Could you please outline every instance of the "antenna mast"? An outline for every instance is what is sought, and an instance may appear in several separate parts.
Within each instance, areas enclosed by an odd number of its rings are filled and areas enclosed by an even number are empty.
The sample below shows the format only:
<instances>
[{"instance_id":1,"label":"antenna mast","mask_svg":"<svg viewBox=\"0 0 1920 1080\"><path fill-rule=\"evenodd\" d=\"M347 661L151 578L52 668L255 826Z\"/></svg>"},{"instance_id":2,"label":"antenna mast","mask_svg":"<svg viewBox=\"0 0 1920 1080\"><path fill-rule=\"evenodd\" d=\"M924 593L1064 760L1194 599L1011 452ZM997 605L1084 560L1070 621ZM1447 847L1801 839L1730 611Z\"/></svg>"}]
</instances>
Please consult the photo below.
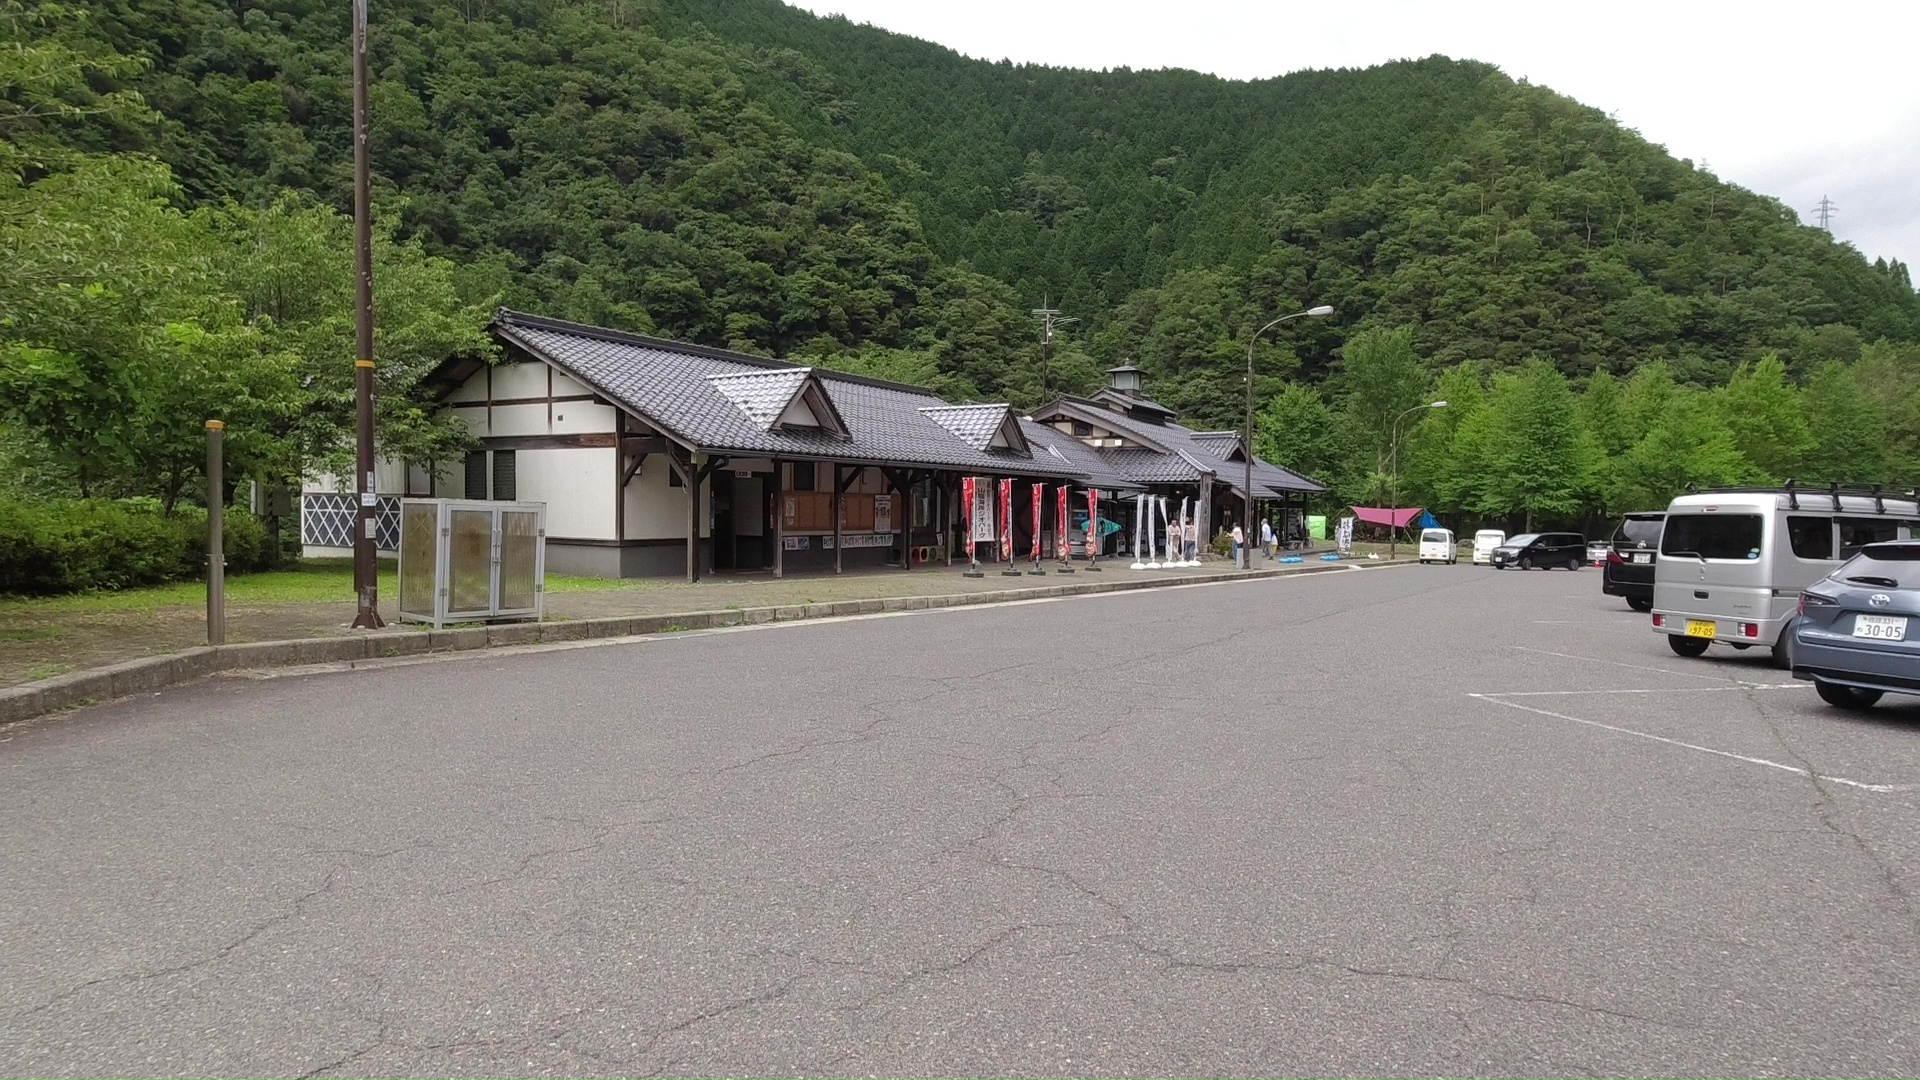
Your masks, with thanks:
<instances>
[{"instance_id":1,"label":"antenna mast","mask_svg":"<svg viewBox=\"0 0 1920 1080\"><path fill-rule=\"evenodd\" d=\"M1051 400L1050 357L1054 329L1078 322L1077 318L1063 316L1060 310L1044 307L1031 310L1030 315L1041 322L1042 368L1042 401ZM1043 298L1043 306L1048 301Z\"/></svg>"}]
</instances>

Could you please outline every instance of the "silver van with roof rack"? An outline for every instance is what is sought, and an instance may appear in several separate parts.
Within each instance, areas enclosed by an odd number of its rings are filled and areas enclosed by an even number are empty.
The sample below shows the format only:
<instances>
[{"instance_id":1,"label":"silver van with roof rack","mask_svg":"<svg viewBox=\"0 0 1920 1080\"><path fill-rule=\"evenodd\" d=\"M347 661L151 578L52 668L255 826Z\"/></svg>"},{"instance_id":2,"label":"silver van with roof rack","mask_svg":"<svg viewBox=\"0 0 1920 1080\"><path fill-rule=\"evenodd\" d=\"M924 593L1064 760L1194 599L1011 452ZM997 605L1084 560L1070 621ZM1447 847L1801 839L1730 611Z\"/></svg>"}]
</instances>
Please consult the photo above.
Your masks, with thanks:
<instances>
[{"instance_id":1,"label":"silver van with roof rack","mask_svg":"<svg viewBox=\"0 0 1920 1080\"><path fill-rule=\"evenodd\" d=\"M1655 562L1652 630L1667 635L1668 644L1679 656L1698 657L1714 642L1745 650L1756 645L1771 648L1775 663L1785 667L1789 645L1785 631L1797 610L1799 593L1871 542L1911 538L1920 528L1920 506L1910 493L1896 496L1873 489L1802 489L1791 484L1779 489L1754 488L1687 493L1670 503Z\"/></svg>"}]
</instances>

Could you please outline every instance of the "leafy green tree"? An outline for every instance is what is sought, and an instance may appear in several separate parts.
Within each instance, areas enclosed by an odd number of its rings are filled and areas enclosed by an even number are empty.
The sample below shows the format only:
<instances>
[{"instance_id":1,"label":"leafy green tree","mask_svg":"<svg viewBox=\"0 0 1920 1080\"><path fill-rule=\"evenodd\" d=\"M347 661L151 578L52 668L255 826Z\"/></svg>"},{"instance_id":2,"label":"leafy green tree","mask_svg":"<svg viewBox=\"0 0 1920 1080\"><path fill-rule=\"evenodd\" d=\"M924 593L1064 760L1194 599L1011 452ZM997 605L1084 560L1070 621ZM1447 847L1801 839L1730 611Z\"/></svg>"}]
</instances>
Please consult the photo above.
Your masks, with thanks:
<instances>
[{"instance_id":1,"label":"leafy green tree","mask_svg":"<svg viewBox=\"0 0 1920 1080\"><path fill-rule=\"evenodd\" d=\"M1537 519L1567 519L1579 514L1591 485L1598 451L1578 421L1575 398L1565 378L1548 363L1536 360L1523 365L1519 371L1494 377L1485 407L1472 418L1479 458L1488 472L1471 509L1492 517L1523 519L1526 530L1533 530Z\"/></svg>"},{"instance_id":2,"label":"leafy green tree","mask_svg":"<svg viewBox=\"0 0 1920 1080\"><path fill-rule=\"evenodd\" d=\"M1373 454L1372 469L1384 472L1388 468L1396 422L1407 410L1429 401L1431 378L1413 348L1412 329L1404 328L1359 333L1344 347L1336 369L1329 382L1346 422L1351 425L1358 442Z\"/></svg>"},{"instance_id":3,"label":"leafy green tree","mask_svg":"<svg viewBox=\"0 0 1920 1080\"><path fill-rule=\"evenodd\" d=\"M1742 364L1716 395L1719 411L1737 447L1761 474L1777 482L1790 476L1813 443L1799 391L1787 382L1786 366L1775 353L1768 353L1755 364Z\"/></svg>"},{"instance_id":4,"label":"leafy green tree","mask_svg":"<svg viewBox=\"0 0 1920 1080\"><path fill-rule=\"evenodd\" d=\"M1662 509L1690 484L1701 487L1728 486L1757 482L1763 479L1740 452L1713 402L1698 391L1676 391L1666 396L1659 414L1649 419L1646 433L1613 464L1608 505L1618 512Z\"/></svg>"},{"instance_id":5,"label":"leafy green tree","mask_svg":"<svg viewBox=\"0 0 1920 1080\"><path fill-rule=\"evenodd\" d=\"M1875 484L1887 481L1887 420L1881 406L1865 395L1851 368L1833 360L1816 367L1809 376L1803 390L1812 445L1802 459L1796 480L1812 483Z\"/></svg>"},{"instance_id":6,"label":"leafy green tree","mask_svg":"<svg viewBox=\"0 0 1920 1080\"><path fill-rule=\"evenodd\" d=\"M1314 387L1289 381L1256 414L1255 447L1257 456L1309 477L1337 492L1352 484L1353 449L1350 433Z\"/></svg>"}]
</instances>

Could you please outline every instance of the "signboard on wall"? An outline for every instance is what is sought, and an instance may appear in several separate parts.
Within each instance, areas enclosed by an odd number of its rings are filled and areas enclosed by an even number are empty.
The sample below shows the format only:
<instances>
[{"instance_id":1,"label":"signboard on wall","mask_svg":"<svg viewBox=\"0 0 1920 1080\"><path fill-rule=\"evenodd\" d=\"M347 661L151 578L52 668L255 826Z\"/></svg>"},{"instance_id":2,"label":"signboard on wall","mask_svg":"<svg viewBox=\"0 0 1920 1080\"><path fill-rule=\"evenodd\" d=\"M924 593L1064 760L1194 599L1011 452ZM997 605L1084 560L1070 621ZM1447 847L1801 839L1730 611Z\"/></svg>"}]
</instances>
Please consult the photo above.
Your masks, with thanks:
<instances>
[{"instance_id":1,"label":"signboard on wall","mask_svg":"<svg viewBox=\"0 0 1920 1080\"><path fill-rule=\"evenodd\" d=\"M873 528L879 533L891 533L893 529L892 517L893 495L875 495L874 500L874 511Z\"/></svg>"},{"instance_id":2,"label":"signboard on wall","mask_svg":"<svg viewBox=\"0 0 1920 1080\"><path fill-rule=\"evenodd\" d=\"M894 543L894 537L887 534L857 534L841 536L842 549L874 548L889 547ZM834 546L834 539L831 535L821 537L823 550L832 550Z\"/></svg>"},{"instance_id":3,"label":"signboard on wall","mask_svg":"<svg viewBox=\"0 0 1920 1080\"><path fill-rule=\"evenodd\" d=\"M994 493L991 482L981 482L976 484L971 509L971 541L976 542L993 542L998 538L995 526Z\"/></svg>"},{"instance_id":4,"label":"signboard on wall","mask_svg":"<svg viewBox=\"0 0 1920 1080\"><path fill-rule=\"evenodd\" d=\"M785 549L790 551L801 550L809 550L811 537L805 536L788 536L783 538L783 545Z\"/></svg>"}]
</instances>

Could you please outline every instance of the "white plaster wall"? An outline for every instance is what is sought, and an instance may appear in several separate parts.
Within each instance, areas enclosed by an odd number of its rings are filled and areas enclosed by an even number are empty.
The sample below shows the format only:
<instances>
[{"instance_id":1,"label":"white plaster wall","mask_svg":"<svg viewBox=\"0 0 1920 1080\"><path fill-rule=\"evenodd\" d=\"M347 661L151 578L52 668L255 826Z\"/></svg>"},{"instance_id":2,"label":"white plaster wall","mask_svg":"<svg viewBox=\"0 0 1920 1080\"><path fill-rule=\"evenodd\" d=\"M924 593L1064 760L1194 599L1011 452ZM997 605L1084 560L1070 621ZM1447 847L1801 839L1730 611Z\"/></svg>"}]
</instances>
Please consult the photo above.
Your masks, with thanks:
<instances>
[{"instance_id":1,"label":"white plaster wall","mask_svg":"<svg viewBox=\"0 0 1920 1080\"><path fill-rule=\"evenodd\" d=\"M556 434L610 433L614 431L616 411L612 406L586 402L557 402L553 405L554 417L551 431Z\"/></svg>"},{"instance_id":2,"label":"white plaster wall","mask_svg":"<svg viewBox=\"0 0 1920 1080\"><path fill-rule=\"evenodd\" d=\"M491 410L491 428L481 434L491 436L526 436L545 435L549 433L547 404L542 403L510 406L495 405ZM486 413L482 412L478 415L482 424L486 424Z\"/></svg>"},{"instance_id":3,"label":"white plaster wall","mask_svg":"<svg viewBox=\"0 0 1920 1080\"><path fill-rule=\"evenodd\" d=\"M670 485L671 467L662 455L654 454L647 457L640 471L631 478L625 490L625 534L627 539L684 539L686 534L687 500L685 488ZM708 509L712 486L708 483L701 486L700 536L708 536L710 532L710 516Z\"/></svg>"},{"instance_id":4,"label":"white plaster wall","mask_svg":"<svg viewBox=\"0 0 1920 1080\"><path fill-rule=\"evenodd\" d=\"M516 452L516 500L546 503L546 526L549 537L577 539L615 539L615 515L611 493L616 480L616 451L611 448L518 449Z\"/></svg>"},{"instance_id":5,"label":"white plaster wall","mask_svg":"<svg viewBox=\"0 0 1920 1080\"><path fill-rule=\"evenodd\" d=\"M548 389L547 375L548 365L541 363L515 363L498 365L492 368L492 395L493 400L535 397L546 398ZM484 372L476 376L484 388L486 376Z\"/></svg>"}]
</instances>

